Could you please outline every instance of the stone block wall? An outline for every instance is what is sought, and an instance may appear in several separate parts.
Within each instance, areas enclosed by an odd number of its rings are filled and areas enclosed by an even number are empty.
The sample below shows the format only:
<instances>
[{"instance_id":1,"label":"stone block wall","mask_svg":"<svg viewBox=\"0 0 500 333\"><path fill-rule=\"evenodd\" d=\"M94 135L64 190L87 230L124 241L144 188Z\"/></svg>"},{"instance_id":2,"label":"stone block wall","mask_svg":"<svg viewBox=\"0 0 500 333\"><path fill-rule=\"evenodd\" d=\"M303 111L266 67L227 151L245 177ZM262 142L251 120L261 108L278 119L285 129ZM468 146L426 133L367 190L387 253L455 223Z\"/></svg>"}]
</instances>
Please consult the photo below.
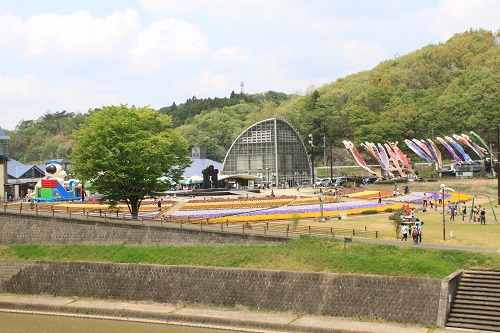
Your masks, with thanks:
<instances>
[{"instance_id":1,"label":"stone block wall","mask_svg":"<svg viewBox=\"0 0 500 333\"><path fill-rule=\"evenodd\" d=\"M60 296L79 296L151 301L167 303L187 302L213 306L231 307L239 305L266 310L301 312L318 315L349 317L380 318L391 321L418 324L436 324L440 297L441 280L434 279L323 273L313 273L261 270L196 267L132 264L93 263L81 262L51 262L37 261L29 262L0 260L0 273L6 267L18 267L16 273L11 269L10 276L0 278L0 291L21 294L50 294Z\"/></svg>"},{"instance_id":2,"label":"stone block wall","mask_svg":"<svg viewBox=\"0 0 500 333\"><path fill-rule=\"evenodd\" d=\"M261 236L257 235L221 233L199 230L178 229L174 228L141 226L138 221L127 224L108 222L91 222L61 218L0 213L0 244L78 244L101 245L117 244L140 245L163 245L186 246L192 245L267 244L289 242L287 238Z\"/></svg>"}]
</instances>

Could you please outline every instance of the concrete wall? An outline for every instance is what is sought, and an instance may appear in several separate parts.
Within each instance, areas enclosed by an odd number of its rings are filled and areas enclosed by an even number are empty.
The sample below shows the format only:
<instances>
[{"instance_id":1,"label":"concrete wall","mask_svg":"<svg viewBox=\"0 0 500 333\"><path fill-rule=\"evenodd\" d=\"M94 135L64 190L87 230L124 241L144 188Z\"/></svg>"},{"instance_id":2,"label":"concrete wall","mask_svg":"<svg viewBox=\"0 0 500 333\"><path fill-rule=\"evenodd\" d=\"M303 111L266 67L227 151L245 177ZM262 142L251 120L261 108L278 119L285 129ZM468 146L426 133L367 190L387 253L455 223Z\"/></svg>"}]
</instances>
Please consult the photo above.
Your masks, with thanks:
<instances>
[{"instance_id":1,"label":"concrete wall","mask_svg":"<svg viewBox=\"0 0 500 333\"><path fill-rule=\"evenodd\" d=\"M436 324L440 298L441 280L433 279L322 273L312 273L260 270L130 264L71 262L18 261L0 260L0 291L21 294L48 294L60 296L82 296L104 298L116 298L128 300L149 300L157 302L172 303L183 302L225 307L242 306L280 311L302 312L311 314L346 317L381 318L387 320L405 323Z\"/></svg>"},{"instance_id":2,"label":"concrete wall","mask_svg":"<svg viewBox=\"0 0 500 333\"><path fill-rule=\"evenodd\" d=\"M439 308L438 312L437 325L444 327L448 319L449 315L451 311L451 306L452 300L454 300L456 295L463 275L463 271L459 271L451 274L442 280L441 285Z\"/></svg>"},{"instance_id":3,"label":"concrete wall","mask_svg":"<svg viewBox=\"0 0 500 333\"><path fill-rule=\"evenodd\" d=\"M163 245L186 246L193 245L268 244L288 242L288 239L277 237L268 237L256 235L250 235L222 233L199 230L193 230L159 227L148 227L140 225L139 221L134 222L130 221L126 224L107 222L89 222L82 220L37 216L4 213L0 213L0 244L87 244L98 245L107 244L150 245Z\"/></svg>"}]
</instances>

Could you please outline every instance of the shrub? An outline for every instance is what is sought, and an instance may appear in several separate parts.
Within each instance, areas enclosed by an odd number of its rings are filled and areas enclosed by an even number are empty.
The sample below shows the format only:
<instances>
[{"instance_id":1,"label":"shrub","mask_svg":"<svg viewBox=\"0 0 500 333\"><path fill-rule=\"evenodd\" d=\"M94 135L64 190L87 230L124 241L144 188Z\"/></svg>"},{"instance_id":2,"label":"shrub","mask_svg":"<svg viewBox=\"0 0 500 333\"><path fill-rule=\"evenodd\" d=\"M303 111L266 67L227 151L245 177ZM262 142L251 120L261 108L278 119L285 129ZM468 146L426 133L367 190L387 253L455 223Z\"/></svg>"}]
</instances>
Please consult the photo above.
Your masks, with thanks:
<instances>
[{"instance_id":1,"label":"shrub","mask_svg":"<svg viewBox=\"0 0 500 333\"><path fill-rule=\"evenodd\" d=\"M364 214L367 215L372 214L376 214L380 212L376 210L364 210L363 212L362 210L360 214Z\"/></svg>"}]
</instances>

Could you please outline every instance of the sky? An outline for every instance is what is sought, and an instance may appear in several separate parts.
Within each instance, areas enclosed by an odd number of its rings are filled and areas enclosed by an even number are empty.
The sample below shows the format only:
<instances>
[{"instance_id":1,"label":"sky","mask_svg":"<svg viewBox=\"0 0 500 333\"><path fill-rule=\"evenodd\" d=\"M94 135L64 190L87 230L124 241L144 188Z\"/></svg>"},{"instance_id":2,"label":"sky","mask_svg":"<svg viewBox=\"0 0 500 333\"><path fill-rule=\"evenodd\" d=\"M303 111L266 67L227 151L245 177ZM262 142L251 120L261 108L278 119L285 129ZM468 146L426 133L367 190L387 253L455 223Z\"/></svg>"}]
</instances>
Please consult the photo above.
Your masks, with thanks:
<instances>
[{"instance_id":1,"label":"sky","mask_svg":"<svg viewBox=\"0 0 500 333\"><path fill-rule=\"evenodd\" d=\"M263 93L270 90L292 94L302 94L348 75L373 68L382 61L409 53L430 44L444 43L455 34L472 29L500 30L500 0L492 0L264 0L241 1L233 0L0 0L0 127L12 131L21 120L35 120L47 113L64 111L86 113L89 109L122 104L158 108L183 103L194 96L198 98L229 97L232 91L239 93L242 87L247 94Z\"/></svg>"}]
</instances>

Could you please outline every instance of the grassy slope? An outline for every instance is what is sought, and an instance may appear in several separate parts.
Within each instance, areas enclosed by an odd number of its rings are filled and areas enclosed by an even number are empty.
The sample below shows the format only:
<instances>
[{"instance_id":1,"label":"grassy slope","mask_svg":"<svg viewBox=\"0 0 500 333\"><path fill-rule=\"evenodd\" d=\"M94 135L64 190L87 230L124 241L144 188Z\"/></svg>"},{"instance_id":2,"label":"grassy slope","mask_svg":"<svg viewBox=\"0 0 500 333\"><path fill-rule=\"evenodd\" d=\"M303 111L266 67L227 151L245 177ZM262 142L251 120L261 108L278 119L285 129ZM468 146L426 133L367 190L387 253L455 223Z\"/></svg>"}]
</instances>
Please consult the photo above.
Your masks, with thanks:
<instances>
[{"instance_id":1,"label":"grassy slope","mask_svg":"<svg viewBox=\"0 0 500 333\"><path fill-rule=\"evenodd\" d=\"M459 251L423 249L416 247L402 247L387 245L376 245L357 243L348 246L345 258L343 241L326 239L304 237L299 240L286 244L274 246L240 246L178 247L153 246L139 247L121 245L117 246L55 245L54 246L24 245L0 246L0 259L50 260L89 261L128 263L146 263L176 265L234 267L245 268L321 272L353 273L398 276L412 276L442 278L459 269L477 266L500 269L500 256L496 254L475 253Z\"/></svg>"}]
</instances>

